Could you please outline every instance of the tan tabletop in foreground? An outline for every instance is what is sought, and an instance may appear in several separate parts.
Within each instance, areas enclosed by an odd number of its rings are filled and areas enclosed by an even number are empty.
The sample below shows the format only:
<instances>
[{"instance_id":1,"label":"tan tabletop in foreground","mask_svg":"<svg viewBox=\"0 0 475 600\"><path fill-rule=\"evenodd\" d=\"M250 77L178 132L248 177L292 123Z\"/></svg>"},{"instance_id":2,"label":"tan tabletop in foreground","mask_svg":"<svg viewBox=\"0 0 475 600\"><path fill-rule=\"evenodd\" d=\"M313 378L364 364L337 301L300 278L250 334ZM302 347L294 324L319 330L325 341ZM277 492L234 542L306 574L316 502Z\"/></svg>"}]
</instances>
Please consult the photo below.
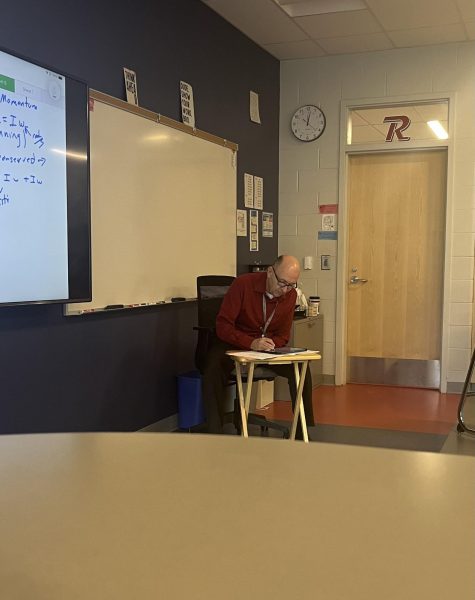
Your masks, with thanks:
<instances>
[{"instance_id":1,"label":"tan tabletop in foreground","mask_svg":"<svg viewBox=\"0 0 475 600\"><path fill-rule=\"evenodd\" d=\"M95 600L220 599L424 600L475 597L475 458L326 444L287 443L279 439L173 434L133 433L8 436L0 437L0 597L4 600Z\"/></svg>"},{"instance_id":2,"label":"tan tabletop in foreground","mask_svg":"<svg viewBox=\"0 0 475 600\"><path fill-rule=\"evenodd\" d=\"M243 437L248 438L247 420L249 413L252 384L255 366L268 365L271 369L273 365L292 364L294 368L294 374L297 392L293 419L290 432L290 439L295 441L296 430L298 421L300 417L304 442L309 443L305 412L302 397L303 388L309 362L322 359L319 351L308 350L301 353L278 355L267 354L260 352L230 350L226 352L234 361L241 419L241 430ZM245 364L248 368L246 387L246 391L244 394L243 381L243 375L241 369Z\"/></svg>"}]
</instances>

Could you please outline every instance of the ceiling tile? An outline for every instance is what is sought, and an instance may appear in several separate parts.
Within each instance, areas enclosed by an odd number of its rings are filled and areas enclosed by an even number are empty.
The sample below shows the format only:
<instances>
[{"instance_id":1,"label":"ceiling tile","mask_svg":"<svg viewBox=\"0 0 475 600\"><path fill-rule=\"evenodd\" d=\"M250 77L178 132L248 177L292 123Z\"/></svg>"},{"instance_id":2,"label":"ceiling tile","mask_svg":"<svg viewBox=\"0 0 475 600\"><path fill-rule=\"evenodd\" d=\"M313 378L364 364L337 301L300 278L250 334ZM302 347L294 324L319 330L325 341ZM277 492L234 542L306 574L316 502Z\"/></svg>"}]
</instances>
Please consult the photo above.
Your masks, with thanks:
<instances>
[{"instance_id":1,"label":"ceiling tile","mask_svg":"<svg viewBox=\"0 0 475 600\"><path fill-rule=\"evenodd\" d=\"M250 38L260 45L274 43L305 40L307 37L291 18L271 0L240 0L236 2L232 0L209 0L205 3Z\"/></svg>"},{"instance_id":2,"label":"ceiling tile","mask_svg":"<svg viewBox=\"0 0 475 600\"><path fill-rule=\"evenodd\" d=\"M358 111L355 110L351 112L351 116L352 128L356 127L365 126L369 123L358 114Z\"/></svg>"},{"instance_id":3,"label":"ceiling tile","mask_svg":"<svg viewBox=\"0 0 475 600\"><path fill-rule=\"evenodd\" d=\"M363 35L323 39L319 40L319 44L324 50L330 54L337 54L372 51L383 50L393 48L393 45L386 35L382 33L374 33Z\"/></svg>"},{"instance_id":4,"label":"ceiling tile","mask_svg":"<svg viewBox=\"0 0 475 600\"><path fill-rule=\"evenodd\" d=\"M375 128L369 125L365 126L361 126L353 127L352 130L351 143L354 144L366 143L377 142L384 142L384 136Z\"/></svg>"},{"instance_id":5,"label":"ceiling tile","mask_svg":"<svg viewBox=\"0 0 475 600\"><path fill-rule=\"evenodd\" d=\"M380 125L384 123L384 118L391 116L395 116L403 114L409 117L411 121L420 120L420 117L414 108L406 106L399 106L388 106L381 108L358 109L357 114L368 123L374 125ZM388 127L385 124L384 127Z\"/></svg>"},{"instance_id":6,"label":"ceiling tile","mask_svg":"<svg viewBox=\"0 0 475 600\"><path fill-rule=\"evenodd\" d=\"M356 11L344 12L316 15L296 18L295 21L300 27L314 39L333 37L340 37L377 32L381 32L381 28L374 17L366 10L360 10Z\"/></svg>"},{"instance_id":7,"label":"ceiling tile","mask_svg":"<svg viewBox=\"0 0 475 600\"><path fill-rule=\"evenodd\" d=\"M310 40L305 41L291 42L263 45L264 49L280 60L304 58L309 58L321 56L326 54L316 43Z\"/></svg>"},{"instance_id":8,"label":"ceiling tile","mask_svg":"<svg viewBox=\"0 0 475 600\"><path fill-rule=\"evenodd\" d=\"M421 119L426 122L432 120L447 121L448 117L448 105L445 101L440 103L423 105L417 106L417 110L420 115Z\"/></svg>"},{"instance_id":9,"label":"ceiling tile","mask_svg":"<svg viewBox=\"0 0 475 600\"><path fill-rule=\"evenodd\" d=\"M468 35L469 39L471 40L475 40L475 22L473 21L471 22L466 22L465 25Z\"/></svg>"},{"instance_id":10,"label":"ceiling tile","mask_svg":"<svg viewBox=\"0 0 475 600\"><path fill-rule=\"evenodd\" d=\"M450 24L460 22L460 17L454 0L366 0L366 3L383 27L389 31L395 30L414 29L420 27L425 27Z\"/></svg>"},{"instance_id":11,"label":"ceiling tile","mask_svg":"<svg viewBox=\"0 0 475 600\"><path fill-rule=\"evenodd\" d=\"M455 0L459 8L463 18L466 21L475 21L475 0Z\"/></svg>"},{"instance_id":12,"label":"ceiling tile","mask_svg":"<svg viewBox=\"0 0 475 600\"><path fill-rule=\"evenodd\" d=\"M300 0L287 2L287 0L273 0L281 5L285 12L292 17L339 12L343 12L367 8L363 0Z\"/></svg>"},{"instance_id":13,"label":"ceiling tile","mask_svg":"<svg viewBox=\"0 0 475 600\"><path fill-rule=\"evenodd\" d=\"M337 0L319 0L323 7L334 12L291 19L279 4L305 7L310 4L309 0L225 0L201 0L208 6L257 43L279 59L295 59L332 54L353 53L382 50L396 47L403 48L462 41L475 39L475 0L366 0L360 2L367 8L338 11Z\"/></svg>"},{"instance_id":14,"label":"ceiling tile","mask_svg":"<svg viewBox=\"0 0 475 600\"><path fill-rule=\"evenodd\" d=\"M393 31L386 33L396 47L410 47L451 42L466 41L467 39L464 28L462 24L453 24L451 25L413 29L401 31Z\"/></svg>"}]
</instances>

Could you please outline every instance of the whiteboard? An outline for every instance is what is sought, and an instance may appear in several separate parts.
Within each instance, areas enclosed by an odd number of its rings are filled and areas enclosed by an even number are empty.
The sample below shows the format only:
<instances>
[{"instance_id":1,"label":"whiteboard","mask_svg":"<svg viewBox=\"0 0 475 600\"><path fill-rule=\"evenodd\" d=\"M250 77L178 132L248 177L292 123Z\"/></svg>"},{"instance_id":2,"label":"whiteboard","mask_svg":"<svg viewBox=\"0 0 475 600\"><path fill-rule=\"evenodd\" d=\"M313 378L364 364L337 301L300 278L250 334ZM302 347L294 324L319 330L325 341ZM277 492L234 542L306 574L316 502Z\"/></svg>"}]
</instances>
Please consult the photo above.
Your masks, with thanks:
<instances>
[{"instance_id":1,"label":"whiteboard","mask_svg":"<svg viewBox=\"0 0 475 600\"><path fill-rule=\"evenodd\" d=\"M217 144L177 128L186 126L167 119L171 126L158 121L159 116L114 99L114 105L96 99L91 106L90 120L92 285L92 302L66 305L66 314L74 314L118 304L128 306L136 304L169 301L171 297L196 297L196 276L206 274L236 275L236 151L219 138Z\"/></svg>"}]
</instances>

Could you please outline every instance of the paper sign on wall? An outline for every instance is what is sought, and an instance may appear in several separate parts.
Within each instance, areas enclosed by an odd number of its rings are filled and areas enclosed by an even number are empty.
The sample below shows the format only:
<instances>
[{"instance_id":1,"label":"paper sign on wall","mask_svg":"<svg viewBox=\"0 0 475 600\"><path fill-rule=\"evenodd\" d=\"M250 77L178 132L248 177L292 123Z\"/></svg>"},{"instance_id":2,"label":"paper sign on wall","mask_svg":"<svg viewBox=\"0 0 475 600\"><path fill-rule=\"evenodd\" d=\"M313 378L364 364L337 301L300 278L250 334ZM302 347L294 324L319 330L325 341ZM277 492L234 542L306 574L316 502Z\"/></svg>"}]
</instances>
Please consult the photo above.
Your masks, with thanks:
<instances>
[{"instance_id":1,"label":"paper sign on wall","mask_svg":"<svg viewBox=\"0 0 475 600\"><path fill-rule=\"evenodd\" d=\"M245 207L250 208L254 208L254 179L252 175L244 172L244 203Z\"/></svg>"},{"instance_id":2,"label":"paper sign on wall","mask_svg":"<svg viewBox=\"0 0 475 600\"><path fill-rule=\"evenodd\" d=\"M322 214L337 214L338 212L338 204L323 204L319 206L319 212Z\"/></svg>"},{"instance_id":3,"label":"paper sign on wall","mask_svg":"<svg viewBox=\"0 0 475 600\"><path fill-rule=\"evenodd\" d=\"M336 231L337 229L337 215L335 214L322 214L322 228L321 226L322 231Z\"/></svg>"},{"instance_id":4,"label":"paper sign on wall","mask_svg":"<svg viewBox=\"0 0 475 600\"><path fill-rule=\"evenodd\" d=\"M136 73L133 71L124 67L123 69L124 75L124 79L126 91L126 98L128 103L138 106L138 94L136 77Z\"/></svg>"},{"instance_id":5,"label":"paper sign on wall","mask_svg":"<svg viewBox=\"0 0 475 600\"><path fill-rule=\"evenodd\" d=\"M256 123L261 124L260 116L259 111L259 96L255 91L250 91L250 117L251 121Z\"/></svg>"},{"instance_id":6,"label":"paper sign on wall","mask_svg":"<svg viewBox=\"0 0 475 600\"><path fill-rule=\"evenodd\" d=\"M194 128L195 126L195 116L193 94L193 90L191 85L183 81L180 81L181 108L182 116L182 122L187 125Z\"/></svg>"},{"instance_id":7,"label":"paper sign on wall","mask_svg":"<svg viewBox=\"0 0 475 600\"><path fill-rule=\"evenodd\" d=\"M250 210L250 237L249 235L250 243L250 251L259 251L259 223L258 214L259 214L257 210Z\"/></svg>"},{"instance_id":8,"label":"paper sign on wall","mask_svg":"<svg viewBox=\"0 0 475 600\"><path fill-rule=\"evenodd\" d=\"M237 209L236 226L236 233L238 237L243 237L247 236L247 210Z\"/></svg>"},{"instance_id":9,"label":"paper sign on wall","mask_svg":"<svg viewBox=\"0 0 475 600\"><path fill-rule=\"evenodd\" d=\"M338 232L336 231L319 231L318 234L318 240L337 240L338 238Z\"/></svg>"},{"instance_id":10,"label":"paper sign on wall","mask_svg":"<svg viewBox=\"0 0 475 600\"><path fill-rule=\"evenodd\" d=\"M263 177L254 176L254 208L262 210L263 208Z\"/></svg>"},{"instance_id":11,"label":"paper sign on wall","mask_svg":"<svg viewBox=\"0 0 475 600\"><path fill-rule=\"evenodd\" d=\"M266 212L262 212L262 236L265 237L272 238L273 236L273 213Z\"/></svg>"}]
</instances>

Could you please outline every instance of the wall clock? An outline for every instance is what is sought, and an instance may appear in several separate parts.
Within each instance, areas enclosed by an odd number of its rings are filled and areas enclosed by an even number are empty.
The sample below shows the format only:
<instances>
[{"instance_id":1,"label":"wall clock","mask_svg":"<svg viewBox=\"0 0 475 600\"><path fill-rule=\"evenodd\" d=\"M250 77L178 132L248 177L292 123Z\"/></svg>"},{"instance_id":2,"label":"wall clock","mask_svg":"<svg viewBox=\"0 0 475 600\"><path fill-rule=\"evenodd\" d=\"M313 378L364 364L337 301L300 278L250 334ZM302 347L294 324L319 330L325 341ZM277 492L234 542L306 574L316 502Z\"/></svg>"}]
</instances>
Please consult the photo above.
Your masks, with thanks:
<instances>
[{"instance_id":1,"label":"wall clock","mask_svg":"<svg viewBox=\"0 0 475 600\"><path fill-rule=\"evenodd\" d=\"M325 129L326 121L325 116L322 110L316 106L312 105L304 105L296 110L291 121L291 129L296 138L302 141L307 142L313 141L320 137Z\"/></svg>"}]
</instances>

